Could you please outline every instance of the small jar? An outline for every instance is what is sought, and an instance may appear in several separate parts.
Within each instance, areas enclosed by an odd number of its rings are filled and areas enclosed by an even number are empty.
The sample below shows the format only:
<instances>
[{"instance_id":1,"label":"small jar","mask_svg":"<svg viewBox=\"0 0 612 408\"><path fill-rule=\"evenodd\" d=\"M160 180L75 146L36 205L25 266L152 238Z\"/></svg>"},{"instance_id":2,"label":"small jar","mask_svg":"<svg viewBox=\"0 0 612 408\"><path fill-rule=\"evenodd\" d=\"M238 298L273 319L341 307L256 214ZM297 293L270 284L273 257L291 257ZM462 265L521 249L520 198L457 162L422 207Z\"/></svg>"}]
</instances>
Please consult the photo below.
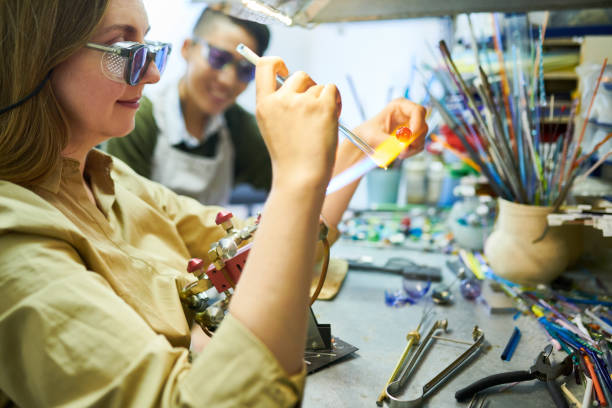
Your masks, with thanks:
<instances>
[{"instance_id":1,"label":"small jar","mask_svg":"<svg viewBox=\"0 0 612 408\"><path fill-rule=\"evenodd\" d=\"M427 172L427 190L426 203L432 205L436 205L440 199L441 194L444 180L447 173L445 167L440 161L434 161L429 164Z\"/></svg>"},{"instance_id":2,"label":"small jar","mask_svg":"<svg viewBox=\"0 0 612 408\"><path fill-rule=\"evenodd\" d=\"M470 183L469 179L464 179L465 182L456 187L454 191L457 200L453 205L449 214L448 222L450 231L452 232L457 245L463 248L471 250L482 250L486 239L492 230L495 216L495 203L490 196L480 196L476 195L476 186Z\"/></svg>"},{"instance_id":3,"label":"small jar","mask_svg":"<svg viewBox=\"0 0 612 408\"><path fill-rule=\"evenodd\" d=\"M424 160L417 157L403 161L402 166L403 181L405 188L406 203L411 204L421 204L425 203L427 195L426 173L427 165Z\"/></svg>"},{"instance_id":4,"label":"small jar","mask_svg":"<svg viewBox=\"0 0 612 408\"><path fill-rule=\"evenodd\" d=\"M397 202L400 177L400 170L392 168L387 169L375 168L368 173L366 178L368 198L368 202L371 207L381 204L396 204Z\"/></svg>"},{"instance_id":5,"label":"small jar","mask_svg":"<svg viewBox=\"0 0 612 408\"><path fill-rule=\"evenodd\" d=\"M460 183L461 179L469 174L468 167L459 162L456 162L449 165L444 178L439 199L437 205L440 207L450 207L457 201L458 197L454 194L454 190Z\"/></svg>"}]
</instances>

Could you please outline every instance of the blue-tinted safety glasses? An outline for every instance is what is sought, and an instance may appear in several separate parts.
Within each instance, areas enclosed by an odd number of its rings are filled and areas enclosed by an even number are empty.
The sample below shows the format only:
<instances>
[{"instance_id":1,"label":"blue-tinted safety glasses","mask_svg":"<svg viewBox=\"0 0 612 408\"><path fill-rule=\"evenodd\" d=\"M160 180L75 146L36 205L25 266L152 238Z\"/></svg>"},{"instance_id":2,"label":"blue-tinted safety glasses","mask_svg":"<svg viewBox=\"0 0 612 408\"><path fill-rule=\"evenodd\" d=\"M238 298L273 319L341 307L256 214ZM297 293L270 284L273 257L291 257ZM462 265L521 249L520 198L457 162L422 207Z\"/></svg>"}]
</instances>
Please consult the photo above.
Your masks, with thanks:
<instances>
[{"instance_id":1,"label":"blue-tinted safety glasses","mask_svg":"<svg viewBox=\"0 0 612 408\"><path fill-rule=\"evenodd\" d=\"M166 65L168 56L171 51L171 45L167 43L155 42L148 41L144 44L136 42L126 41L115 43L111 45L105 45L93 43L87 43L86 46L103 52L101 63L103 73L110 79L119 82L124 82L130 85L135 85L139 83L145 75L150 62L153 60L158 70L162 75Z\"/></svg>"},{"instance_id":2,"label":"blue-tinted safety glasses","mask_svg":"<svg viewBox=\"0 0 612 408\"><path fill-rule=\"evenodd\" d=\"M194 42L201 45L202 49L202 55L211 67L216 70L221 70L228 64L233 64L236 70L236 74L239 81L247 83L254 79L255 73L255 66L244 58L237 59L231 52L212 46L202 39L196 38Z\"/></svg>"}]
</instances>

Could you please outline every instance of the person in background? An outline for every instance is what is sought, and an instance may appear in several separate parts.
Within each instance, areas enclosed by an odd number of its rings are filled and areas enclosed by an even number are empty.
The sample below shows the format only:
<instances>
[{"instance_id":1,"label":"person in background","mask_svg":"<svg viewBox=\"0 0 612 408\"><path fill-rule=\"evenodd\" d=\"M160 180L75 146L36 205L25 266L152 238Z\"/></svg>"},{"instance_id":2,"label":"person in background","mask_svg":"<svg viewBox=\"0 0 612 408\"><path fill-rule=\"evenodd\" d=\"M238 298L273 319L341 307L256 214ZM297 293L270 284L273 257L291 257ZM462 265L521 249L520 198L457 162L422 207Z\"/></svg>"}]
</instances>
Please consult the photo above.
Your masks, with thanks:
<instances>
[{"instance_id":1,"label":"person in background","mask_svg":"<svg viewBox=\"0 0 612 408\"><path fill-rule=\"evenodd\" d=\"M229 307L229 311L205 349L190 362L190 312L183 309L177 290L196 279L184 270L190 257L205 257L211 243L225 235L224 229L213 222L219 207L208 207L138 175L123 162L94 148L111 138L124 136L132 130L145 85L159 81L169 46L144 40L149 26L142 0L4 0L0 2L0 32L4 60L0 67L0 316L0 406L41 407L177 407L286 407L300 405L305 377L303 352L306 336L309 297L320 214L335 227L356 187L357 181L325 198L329 178L362 159L361 152L347 142L337 143L339 107L335 85L316 85L305 72L293 73L278 90L275 75L289 75L285 65L279 58L263 57L256 70L257 120L270 154L274 177L248 260ZM406 124L420 137L408 153L422 151L425 132L424 108L399 98L353 131L376 147L397 125Z\"/></svg>"},{"instance_id":2,"label":"person in background","mask_svg":"<svg viewBox=\"0 0 612 408\"><path fill-rule=\"evenodd\" d=\"M270 159L254 117L235 102L254 77L255 67L236 52L236 46L242 42L262 55L268 46L270 33L265 25L232 17L207 7L195 24L191 38L185 40L180 51L186 63L186 71L180 79L165 84L163 89L144 98L137 114L135 130L127 136L110 140L106 146L107 152L123 160L141 175L164 185L176 192L196 199L205 204L227 204L233 187L239 184L249 184L252 188L266 192L270 190L272 177Z\"/></svg>"}]
</instances>

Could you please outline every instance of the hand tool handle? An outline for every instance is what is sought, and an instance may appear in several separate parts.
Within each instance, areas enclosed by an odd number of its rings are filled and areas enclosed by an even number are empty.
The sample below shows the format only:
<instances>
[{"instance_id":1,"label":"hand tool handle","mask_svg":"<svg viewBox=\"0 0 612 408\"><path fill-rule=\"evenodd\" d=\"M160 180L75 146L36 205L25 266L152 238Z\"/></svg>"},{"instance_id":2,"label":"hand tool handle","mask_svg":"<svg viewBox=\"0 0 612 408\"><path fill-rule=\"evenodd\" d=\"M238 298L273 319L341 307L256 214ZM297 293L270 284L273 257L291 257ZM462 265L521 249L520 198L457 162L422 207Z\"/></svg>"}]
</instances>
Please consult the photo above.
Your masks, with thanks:
<instances>
[{"instance_id":1,"label":"hand tool handle","mask_svg":"<svg viewBox=\"0 0 612 408\"><path fill-rule=\"evenodd\" d=\"M485 377L456 392L455 397L457 401L461 402L466 401L473 397L477 393L493 386L509 383L525 381L535 379L535 375L528 371L522 370L524 371L516 371L497 374Z\"/></svg>"},{"instance_id":2,"label":"hand tool handle","mask_svg":"<svg viewBox=\"0 0 612 408\"><path fill-rule=\"evenodd\" d=\"M389 266L391 259L383 266L376 265L370 262L362 262L354 260L348 260L349 268L353 270L360 270L372 272L382 272L400 275L409 280L430 280L436 282L441 282L441 273L439 268L431 267L426 267L422 265L410 264L401 265L397 263Z\"/></svg>"},{"instance_id":3,"label":"hand tool handle","mask_svg":"<svg viewBox=\"0 0 612 408\"><path fill-rule=\"evenodd\" d=\"M403 275L403 267L397 267L379 266L372 263L364 263L357 261L352 260L348 260L348 265L350 269L356 270L360 270L378 272L383 272L396 274Z\"/></svg>"},{"instance_id":4,"label":"hand tool handle","mask_svg":"<svg viewBox=\"0 0 612 408\"><path fill-rule=\"evenodd\" d=\"M554 379L551 379L546 382L548 390L557 408L569 408L567 401L563 395L559 386Z\"/></svg>"}]
</instances>

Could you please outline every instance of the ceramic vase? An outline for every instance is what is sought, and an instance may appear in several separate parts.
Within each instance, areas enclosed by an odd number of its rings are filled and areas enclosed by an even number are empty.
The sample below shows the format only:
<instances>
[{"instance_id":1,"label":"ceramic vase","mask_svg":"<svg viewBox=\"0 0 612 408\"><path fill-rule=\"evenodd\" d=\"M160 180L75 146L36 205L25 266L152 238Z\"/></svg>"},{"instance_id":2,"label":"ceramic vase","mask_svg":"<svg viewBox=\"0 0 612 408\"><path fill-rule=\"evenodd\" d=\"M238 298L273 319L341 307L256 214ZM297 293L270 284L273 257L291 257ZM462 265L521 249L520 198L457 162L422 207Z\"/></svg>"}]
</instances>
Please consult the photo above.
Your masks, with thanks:
<instances>
[{"instance_id":1,"label":"ceramic vase","mask_svg":"<svg viewBox=\"0 0 612 408\"><path fill-rule=\"evenodd\" d=\"M562 226L551 226L543 239L536 243L532 242L540 236L547 226L547 215L553 212L553 207L547 207L519 204L499 199L499 213L493 231L485 243L484 252L494 273L513 282L525 285L532 285L550 282L559 276L572 263L578 258L580 253L579 242L572 229Z\"/></svg>"}]
</instances>

